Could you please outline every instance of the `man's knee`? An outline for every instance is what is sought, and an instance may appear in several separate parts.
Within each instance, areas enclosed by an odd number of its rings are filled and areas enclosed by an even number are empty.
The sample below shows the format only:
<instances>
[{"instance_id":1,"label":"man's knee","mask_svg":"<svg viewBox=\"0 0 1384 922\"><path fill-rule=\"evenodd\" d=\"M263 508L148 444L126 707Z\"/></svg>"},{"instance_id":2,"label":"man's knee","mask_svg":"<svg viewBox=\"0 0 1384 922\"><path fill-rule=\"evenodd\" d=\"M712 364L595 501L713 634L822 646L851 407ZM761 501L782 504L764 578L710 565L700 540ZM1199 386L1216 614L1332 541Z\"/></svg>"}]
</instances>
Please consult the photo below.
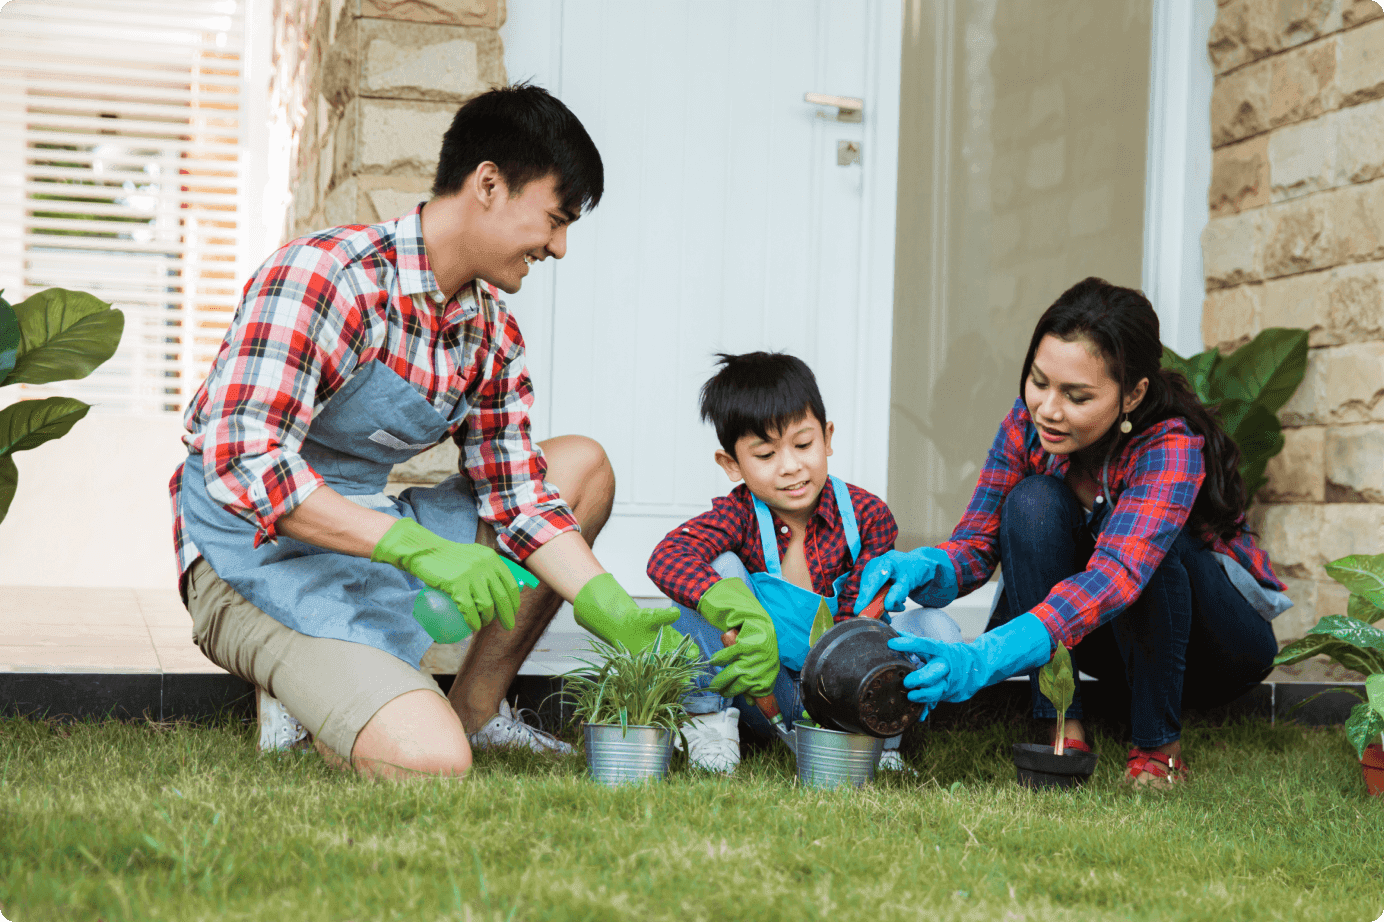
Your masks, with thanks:
<instances>
[{"instance_id":1,"label":"man's knee","mask_svg":"<svg viewBox=\"0 0 1384 922\"><path fill-rule=\"evenodd\" d=\"M376 776L400 778L423 775L460 777L468 772L472 763L471 750L463 727L446 699L431 691L421 690L399 696L381 708L359 733L352 749L351 762L359 772Z\"/></svg>"},{"instance_id":2,"label":"man's knee","mask_svg":"<svg viewBox=\"0 0 1384 922\"><path fill-rule=\"evenodd\" d=\"M545 441L541 445L548 463L548 479L555 484L574 509L579 506L597 510L607 510L613 502L615 487L615 475L610 460L600 443L591 438L579 435L565 435Z\"/></svg>"}]
</instances>

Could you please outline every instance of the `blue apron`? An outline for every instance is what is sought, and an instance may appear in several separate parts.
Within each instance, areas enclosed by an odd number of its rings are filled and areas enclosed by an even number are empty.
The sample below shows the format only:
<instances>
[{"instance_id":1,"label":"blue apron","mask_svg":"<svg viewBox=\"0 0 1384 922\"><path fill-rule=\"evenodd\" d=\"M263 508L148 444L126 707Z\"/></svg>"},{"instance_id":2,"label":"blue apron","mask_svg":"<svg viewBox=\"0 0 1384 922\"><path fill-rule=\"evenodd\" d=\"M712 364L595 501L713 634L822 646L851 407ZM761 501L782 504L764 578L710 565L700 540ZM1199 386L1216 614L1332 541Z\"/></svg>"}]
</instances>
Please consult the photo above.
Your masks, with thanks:
<instances>
[{"instance_id":1,"label":"blue apron","mask_svg":"<svg viewBox=\"0 0 1384 922\"><path fill-rule=\"evenodd\" d=\"M254 548L255 525L227 510L208 493L201 455L194 452L184 461L182 503L185 527L194 544L217 574L260 610L300 633L367 644L390 653L416 667L433 641L412 616L413 602L423 583L393 566L333 552L283 536ZM469 407L463 399L447 417L383 362L373 361L358 369L313 417L299 454L333 489L363 506L414 519L439 536L463 543L475 542L477 507L470 481L456 474L434 487L407 489L397 498L382 493L392 467L441 442L466 417Z\"/></svg>"},{"instance_id":2,"label":"blue apron","mask_svg":"<svg viewBox=\"0 0 1384 922\"><path fill-rule=\"evenodd\" d=\"M850 572L844 573L833 582L833 595L826 598L783 579L772 516L767 506L755 496L754 504L767 572L749 574L749 583L757 598L769 613L774 624L778 645L780 662L790 670L801 671L809 648L810 632L820 605L824 600L833 616L837 613L839 593ZM846 484L834 476L830 476L852 561L858 559L861 547L857 521Z\"/></svg>"}]
</instances>

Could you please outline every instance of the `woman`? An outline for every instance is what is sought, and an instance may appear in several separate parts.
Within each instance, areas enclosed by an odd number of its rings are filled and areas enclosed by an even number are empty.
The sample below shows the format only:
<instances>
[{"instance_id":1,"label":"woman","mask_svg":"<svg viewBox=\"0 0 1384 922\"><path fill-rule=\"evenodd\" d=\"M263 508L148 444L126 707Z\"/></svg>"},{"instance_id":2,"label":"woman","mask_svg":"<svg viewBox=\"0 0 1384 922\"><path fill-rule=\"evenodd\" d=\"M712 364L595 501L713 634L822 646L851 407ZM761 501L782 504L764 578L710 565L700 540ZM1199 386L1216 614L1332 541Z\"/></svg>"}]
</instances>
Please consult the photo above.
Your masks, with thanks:
<instances>
[{"instance_id":1,"label":"woman","mask_svg":"<svg viewBox=\"0 0 1384 922\"><path fill-rule=\"evenodd\" d=\"M1142 293L1090 277L1069 289L1039 318L1022 368L1020 398L1001 426L967 510L948 542L907 553L892 552L873 560L862 577L861 600L892 580L885 606L899 611L907 594L924 606L941 607L986 582L999 562L1005 585L988 631L973 643L946 644L905 635L890 645L923 656L926 664L905 679L914 702L966 701L977 689L1047 663L1057 642L1070 646L1078 669L1129 693L1133 743L1125 777L1138 784L1172 785L1186 777L1180 742L1182 705L1213 706L1237 697L1268 675L1277 646L1268 620L1292 605L1245 524L1246 490L1238 468L1239 450L1178 374L1161 368L1158 318ZM1066 745L1088 750L1079 695L1065 714ZM1034 716L1056 724L1056 712L1038 692L1033 674Z\"/></svg>"}]
</instances>

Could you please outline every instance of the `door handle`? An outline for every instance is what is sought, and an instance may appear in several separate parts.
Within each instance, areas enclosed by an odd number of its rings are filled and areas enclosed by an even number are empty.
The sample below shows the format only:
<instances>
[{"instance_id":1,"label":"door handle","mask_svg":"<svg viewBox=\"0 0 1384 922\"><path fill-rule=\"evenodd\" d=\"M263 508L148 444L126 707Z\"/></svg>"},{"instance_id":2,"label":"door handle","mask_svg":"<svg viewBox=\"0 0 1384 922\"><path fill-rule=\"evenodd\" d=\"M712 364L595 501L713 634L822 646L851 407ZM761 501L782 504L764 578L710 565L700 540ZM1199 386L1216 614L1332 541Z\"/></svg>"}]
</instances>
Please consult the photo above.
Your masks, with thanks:
<instances>
[{"instance_id":1,"label":"door handle","mask_svg":"<svg viewBox=\"0 0 1384 922\"><path fill-rule=\"evenodd\" d=\"M815 93L805 93L804 101L813 105L825 107L833 107L837 109L836 121L858 123L862 121L864 101L858 98ZM829 119L833 117L820 111L816 114L822 118Z\"/></svg>"}]
</instances>

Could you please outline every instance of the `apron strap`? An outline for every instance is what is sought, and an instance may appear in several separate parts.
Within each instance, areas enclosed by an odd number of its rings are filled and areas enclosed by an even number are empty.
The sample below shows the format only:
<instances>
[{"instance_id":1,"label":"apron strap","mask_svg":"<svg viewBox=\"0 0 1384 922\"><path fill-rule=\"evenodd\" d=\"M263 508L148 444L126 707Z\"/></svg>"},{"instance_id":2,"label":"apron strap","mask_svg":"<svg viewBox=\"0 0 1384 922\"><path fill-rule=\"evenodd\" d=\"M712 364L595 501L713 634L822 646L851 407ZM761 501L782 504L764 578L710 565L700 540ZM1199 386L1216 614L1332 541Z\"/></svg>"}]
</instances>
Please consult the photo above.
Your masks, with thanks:
<instances>
[{"instance_id":1,"label":"apron strap","mask_svg":"<svg viewBox=\"0 0 1384 922\"><path fill-rule=\"evenodd\" d=\"M781 567L772 517L766 505L757 497L752 496L753 502L760 534L763 554L767 573L773 576L781 578Z\"/></svg>"},{"instance_id":2,"label":"apron strap","mask_svg":"<svg viewBox=\"0 0 1384 922\"><path fill-rule=\"evenodd\" d=\"M847 485L841 480L833 475L829 475L833 488L838 508L852 561L858 561L861 550L861 543L857 520Z\"/></svg>"}]
</instances>

